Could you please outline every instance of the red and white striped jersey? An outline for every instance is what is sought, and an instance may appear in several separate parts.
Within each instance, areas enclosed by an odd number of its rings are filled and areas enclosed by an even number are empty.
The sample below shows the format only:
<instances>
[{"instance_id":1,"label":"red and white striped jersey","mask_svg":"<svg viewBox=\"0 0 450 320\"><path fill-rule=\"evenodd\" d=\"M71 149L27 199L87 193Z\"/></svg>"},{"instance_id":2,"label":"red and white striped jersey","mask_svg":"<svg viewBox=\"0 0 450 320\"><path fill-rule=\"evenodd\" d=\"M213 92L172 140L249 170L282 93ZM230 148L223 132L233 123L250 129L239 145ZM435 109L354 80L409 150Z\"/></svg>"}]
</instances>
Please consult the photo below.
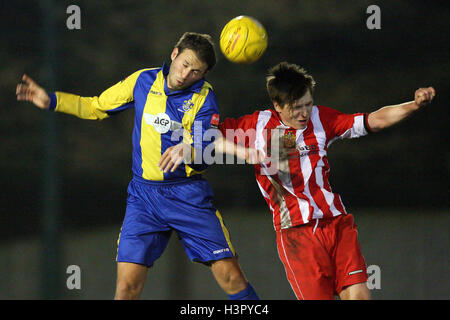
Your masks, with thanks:
<instances>
[{"instance_id":1,"label":"red and white striped jersey","mask_svg":"<svg viewBox=\"0 0 450 320\"><path fill-rule=\"evenodd\" d=\"M336 216L347 213L340 196L332 191L329 181L330 168L327 157L327 151L330 144L337 139L362 137L370 131L367 121L367 114L362 113L352 114L346 114L324 106L314 106L306 128L297 130L283 124L277 112L272 109L261 111L235 119L227 118L219 127L223 135L236 143L257 149L265 154L267 161L261 164L255 165L255 174L258 185L273 215L273 222L276 230L283 229L307 223L313 219L318 219Z\"/></svg>"}]
</instances>

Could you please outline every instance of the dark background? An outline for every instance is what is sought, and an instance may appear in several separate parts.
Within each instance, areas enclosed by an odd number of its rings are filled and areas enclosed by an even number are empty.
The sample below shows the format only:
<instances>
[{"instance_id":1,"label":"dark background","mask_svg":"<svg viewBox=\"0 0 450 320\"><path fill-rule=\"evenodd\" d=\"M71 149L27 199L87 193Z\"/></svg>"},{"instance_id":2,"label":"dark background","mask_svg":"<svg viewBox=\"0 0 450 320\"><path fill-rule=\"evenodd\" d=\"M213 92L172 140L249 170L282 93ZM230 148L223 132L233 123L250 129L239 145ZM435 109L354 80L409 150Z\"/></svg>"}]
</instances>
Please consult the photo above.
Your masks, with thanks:
<instances>
[{"instance_id":1,"label":"dark background","mask_svg":"<svg viewBox=\"0 0 450 320\"><path fill-rule=\"evenodd\" d=\"M433 86L437 93L433 103L403 122L382 132L359 139L336 142L329 150L333 191L340 193L349 212L370 211L379 218L393 218L397 211L424 210L430 215L442 217L444 233L448 232L449 203L448 90L450 62L449 55L449 6L441 1L190 1L92 1L2 1L0 5L1 46L0 59L0 242L6 246L18 239L34 237L45 244L56 242L67 232L83 232L111 225L120 227L124 214L127 184L131 178L131 133L133 126L133 111L128 111L100 122L82 120L66 115L41 111L30 104L16 101L15 88L23 73L27 73L49 91L64 91L86 96L96 95L138 69L159 66L168 61L173 46L184 31L210 33L217 45L218 64L206 79L213 84L221 109L221 117L237 116L270 106L265 89L265 77L268 68L281 61L296 63L306 68L316 79L315 102L349 113L373 111L382 106L410 101L418 87ZM225 218L238 219L237 214L246 214L271 222L270 214L255 182L252 167L241 165L215 165L205 174L215 190L216 204ZM268 49L260 60L250 66L229 63L221 53L218 44L220 31L229 19L242 14L255 17L266 27L269 39ZM66 7L76 3L81 9L81 30L68 30ZM381 30L368 30L366 7L376 3L381 9ZM54 252L43 256L58 257L60 248ZM441 249L449 245L445 235L446 243L439 243ZM405 219L396 219L400 228ZM445 253L443 259L448 267L448 259Z\"/></svg>"}]
</instances>

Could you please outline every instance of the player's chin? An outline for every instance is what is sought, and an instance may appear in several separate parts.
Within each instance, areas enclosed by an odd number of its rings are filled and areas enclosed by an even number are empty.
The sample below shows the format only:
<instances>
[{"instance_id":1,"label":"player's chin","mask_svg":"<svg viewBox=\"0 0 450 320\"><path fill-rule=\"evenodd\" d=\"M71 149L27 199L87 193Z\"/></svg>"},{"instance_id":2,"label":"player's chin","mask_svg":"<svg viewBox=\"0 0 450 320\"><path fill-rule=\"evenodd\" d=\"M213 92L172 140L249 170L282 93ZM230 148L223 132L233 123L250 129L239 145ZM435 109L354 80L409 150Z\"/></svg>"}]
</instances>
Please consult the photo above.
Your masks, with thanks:
<instances>
[{"instance_id":1,"label":"player's chin","mask_svg":"<svg viewBox=\"0 0 450 320\"><path fill-rule=\"evenodd\" d=\"M177 90L183 90L191 86L191 83L182 82L184 83L177 82L177 84L174 89Z\"/></svg>"},{"instance_id":2,"label":"player's chin","mask_svg":"<svg viewBox=\"0 0 450 320\"><path fill-rule=\"evenodd\" d=\"M297 128L295 129L302 129L306 128L307 124L308 121L306 120L300 120L298 121L297 122Z\"/></svg>"}]
</instances>

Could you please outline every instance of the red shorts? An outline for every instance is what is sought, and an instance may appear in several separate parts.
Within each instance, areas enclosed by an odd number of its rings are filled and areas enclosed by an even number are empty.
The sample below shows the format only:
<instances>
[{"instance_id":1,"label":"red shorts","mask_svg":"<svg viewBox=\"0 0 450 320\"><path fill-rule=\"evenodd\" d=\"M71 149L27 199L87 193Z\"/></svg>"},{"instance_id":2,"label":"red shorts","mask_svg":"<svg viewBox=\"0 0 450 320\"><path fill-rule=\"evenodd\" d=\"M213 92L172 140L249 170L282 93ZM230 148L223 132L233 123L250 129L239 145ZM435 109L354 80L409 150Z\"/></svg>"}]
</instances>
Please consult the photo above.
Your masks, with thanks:
<instances>
[{"instance_id":1,"label":"red shorts","mask_svg":"<svg viewBox=\"0 0 450 320\"><path fill-rule=\"evenodd\" d=\"M347 214L328 219L313 220L307 224L277 231L277 247L280 258L285 268L286 274L297 299L307 300L334 299L335 295L340 293L344 287L354 284L366 282L368 278L366 270L366 266L357 237L357 227L351 214Z\"/></svg>"}]
</instances>

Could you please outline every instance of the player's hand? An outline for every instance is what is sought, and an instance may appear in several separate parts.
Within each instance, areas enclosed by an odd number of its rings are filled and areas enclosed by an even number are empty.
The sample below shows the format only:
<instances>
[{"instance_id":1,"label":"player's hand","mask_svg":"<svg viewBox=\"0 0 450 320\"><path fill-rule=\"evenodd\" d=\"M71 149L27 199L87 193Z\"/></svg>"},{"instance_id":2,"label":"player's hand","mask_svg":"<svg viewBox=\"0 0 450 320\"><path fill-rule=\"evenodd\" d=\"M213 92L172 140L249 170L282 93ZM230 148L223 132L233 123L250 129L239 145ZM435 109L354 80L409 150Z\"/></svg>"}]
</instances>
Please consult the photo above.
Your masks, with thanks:
<instances>
[{"instance_id":1,"label":"player's hand","mask_svg":"<svg viewBox=\"0 0 450 320\"><path fill-rule=\"evenodd\" d=\"M264 162L266 160L265 157L264 153L256 149L252 148L246 148L245 151L245 159L246 163L251 164L260 164Z\"/></svg>"},{"instance_id":2,"label":"player's hand","mask_svg":"<svg viewBox=\"0 0 450 320\"><path fill-rule=\"evenodd\" d=\"M435 95L435 90L432 86L427 88L420 88L415 91L415 95L414 100L415 98L415 104L420 107L422 107L430 103L434 97Z\"/></svg>"},{"instance_id":3,"label":"player's hand","mask_svg":"<svg viewBox=\"0 0 450 320\"><path fill-rule=\"evenodd\" d=\"M19 83L16 88L16 95L18 101L27 101L31 102L41 109L48 109L50 104L50 98L46 91L41 87L32 79L25 74L22 77L23 83Z\"/></svg>"},{"instance_id":4,"label":"player's hand","mask_svg":"<svg viewBox=\"0 0 450 320\"><path fill-rule=\"evenodd\" d=\"M161 171L165 173L169 172L174 172L182 162L189 163L191 160L191 146L185 143L181 143L174 146L168 148L161 157L160 161L159 161L158 165Z\"/></svg>"}]
</instances>

